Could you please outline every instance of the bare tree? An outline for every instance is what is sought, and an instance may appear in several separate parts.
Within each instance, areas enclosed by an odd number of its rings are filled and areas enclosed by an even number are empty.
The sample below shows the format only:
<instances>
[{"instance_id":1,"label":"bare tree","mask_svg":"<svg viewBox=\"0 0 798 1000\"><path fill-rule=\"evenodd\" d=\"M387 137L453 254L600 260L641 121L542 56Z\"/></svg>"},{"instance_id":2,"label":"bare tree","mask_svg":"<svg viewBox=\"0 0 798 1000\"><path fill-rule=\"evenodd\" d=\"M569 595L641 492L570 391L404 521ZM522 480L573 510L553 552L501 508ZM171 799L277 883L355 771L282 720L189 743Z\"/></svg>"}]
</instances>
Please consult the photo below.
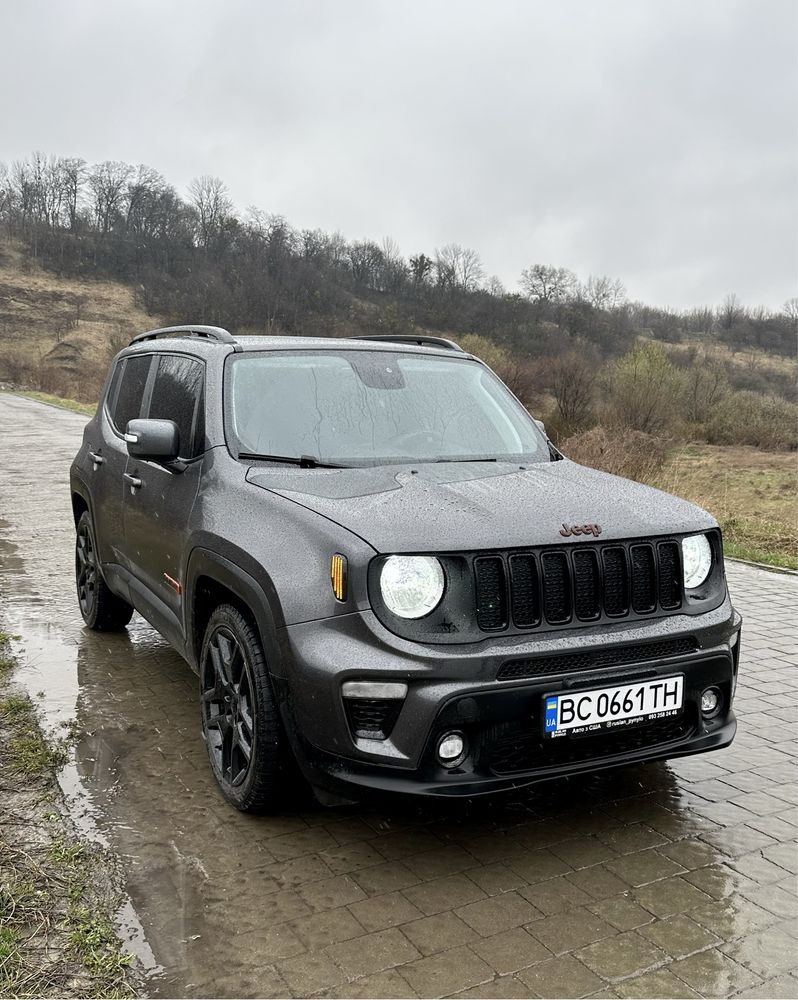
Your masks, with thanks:
<instances>
[{"instance_id":1,"label":"bare tree","mask_svg":"<svg viewBox=\"0 0 798 1000\"><path fill-rule=\"evenodd\" d=\"M626 289L621 279L613 279L608 276L596 276L590 275L587 282L581 290L583 296L595 309L604 310L612 310L624 304L626 300Z\"/></svg>"},{"instance_id":2,"label":"bare tree","mask_svg":"<svg viewBox=\"0 0 798 1000\"><path fill-rule=\"evenodd\" d=\"M435 250L435 266L437 282L440 286L465 291L472 291L476 289L484 277L484 272L479 254L474 250L452 243Z\"/></svg>"},{"instance_id":3,"label":"bare tree","mask_svg":"<svg viewBox=\"0 0 798 1000\"><path fill-rule=\"evenodd\" d=\"M63 185L64 189L64 206L67 225L71 231L75 231L77 227L79 206L86 175L86 164L82 158L62 158Z\"/></svg>"},{"instance_id":4,"label":"bare tree","mask_svg":"<svg viewBox=\"0 0 798 1000\"><path fill-rule=\"evenodd\" d=\"M576 286L576 276L566 268L559 268L543 264L534 264L522 271L520 281L521 286L528 298L535 302L542 304L562 301L568 297Z\"/></svg>"},{"instance_id":5,"label":"bare tree","mask_svg":"<svg viewBox=\"0 0 798 1000\"><path fill-rule=\"evenodd\" d=\"M219 233L226 219L232 214L233 206L224 183L220 178L207 175L203 175L191 181L189 188L190 201L197 212L199 221L199 244L207 248Z\"/></svg>"},{"instance_id":6,"label":"bare tree","mask_svg":"<svg viewBox=\"0 0 798 1000\"><path fill-rule=\"evenodd\" d=\"M126 229L138 235L151 234L154 230L159 196L166 187L166 182L160 173L152 168L141 164L130 177L126 193Z\"/></svg>"},{"instance_id":7,"label":"bare tree","mask_svg":"<svg viewBox=\"0 0 798 1000\"><path fill-rule=\"evenodd\" d=\"M726 330L730 330L744 317L745 313L741 305L737 296L733 291L727 294L717 312L718 321L721 327Z\"/></svg>"},{"instance_id":8,"label":"bare tree","mask_svg":"<svg viewBox=\"0 0 798 1000\"><path fill-rule=\"evenodd\" d=\"M93 200L92 207L96 225L104 235L110 231L123 209L128 182L134 171L133 167L125 163L114 161L106 161L93 167L89 172L88 181Z\"/></svg>"},{"instance_id":9,"label":"bare tree","mask_svg":"<svg viewBox=\"0 0 798 1000\"><path fill-rule=\"evenodd\" d=\"M785 301L782 312L792 326L794 332L798 333L798 297L791 297Z\"/></svg>"}]
</instances>

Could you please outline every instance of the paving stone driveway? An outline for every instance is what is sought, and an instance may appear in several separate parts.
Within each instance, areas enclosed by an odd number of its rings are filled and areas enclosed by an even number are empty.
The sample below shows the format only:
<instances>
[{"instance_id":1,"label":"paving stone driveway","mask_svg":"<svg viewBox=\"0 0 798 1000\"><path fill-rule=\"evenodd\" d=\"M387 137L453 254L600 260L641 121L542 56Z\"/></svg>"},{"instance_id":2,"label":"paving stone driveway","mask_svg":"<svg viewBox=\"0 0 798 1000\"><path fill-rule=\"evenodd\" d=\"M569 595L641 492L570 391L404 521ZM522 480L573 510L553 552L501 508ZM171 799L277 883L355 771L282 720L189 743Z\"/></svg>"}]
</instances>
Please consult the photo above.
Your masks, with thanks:
<instances>
[{"instance_id":1,"label":"paving stone driveway","mask_svg":"<svg viewBox=\"0 0 798 1000\"><path fill-rule=\"evenodd\" d=\"M149 984L154 996L481 997L798 997L798 779L798 579L729 563L730 589L745 620L737 702L739 733L733 747L706 756L608 773L470 805L408 801L332 810L309 804L279 817L247 818L226 807L215 790L199 733L196 681L184 663L138 617L123 635L95 635L81 628L71 577L73 532L64 475L80 433L82 420L22 400L7 404L0 444L0 592L12 630L22 635L29 659L21 674L33 693L44 689L47 710L75 711L83 737L77 747L76 770L88 792L89 813L122 858L131 897L161 972Z\"/></svg>"}]
</instances>

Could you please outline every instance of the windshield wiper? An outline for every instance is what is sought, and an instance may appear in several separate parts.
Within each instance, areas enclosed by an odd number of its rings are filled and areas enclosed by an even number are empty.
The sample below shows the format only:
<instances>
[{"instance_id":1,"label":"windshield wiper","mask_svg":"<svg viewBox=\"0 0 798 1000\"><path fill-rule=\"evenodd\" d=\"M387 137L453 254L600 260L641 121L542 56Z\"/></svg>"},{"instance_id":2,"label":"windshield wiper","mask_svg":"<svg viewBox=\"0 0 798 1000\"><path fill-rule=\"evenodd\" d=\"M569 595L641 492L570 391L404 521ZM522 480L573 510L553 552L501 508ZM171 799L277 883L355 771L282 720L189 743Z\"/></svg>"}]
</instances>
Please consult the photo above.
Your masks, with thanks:
<instances>
[{"instance_id":1,"label":"windshield wiper","mask_svg":"<svg viewBox=\"0 0 798 1000\"><path fill-rule=\"evenodd\" d=\"M293 464L306 469L317 468L350 468L350 466L323 462L310 455L303 455L299 457L243 452L238 452L238 459L268 461L278 463Z\"/></svg>"},{"instance_id":2,"label":"windshield wiper","mask_svg":"<svg viewBox=\"0 0 798 1000\"><path fill-rule=\"evenodd\" d=\"M488 457L484 458L441 458L434 460L436 464L441 463L462 463L485 462L498 462L497 458L493 457Z\"/></svg>"}]
</instances>

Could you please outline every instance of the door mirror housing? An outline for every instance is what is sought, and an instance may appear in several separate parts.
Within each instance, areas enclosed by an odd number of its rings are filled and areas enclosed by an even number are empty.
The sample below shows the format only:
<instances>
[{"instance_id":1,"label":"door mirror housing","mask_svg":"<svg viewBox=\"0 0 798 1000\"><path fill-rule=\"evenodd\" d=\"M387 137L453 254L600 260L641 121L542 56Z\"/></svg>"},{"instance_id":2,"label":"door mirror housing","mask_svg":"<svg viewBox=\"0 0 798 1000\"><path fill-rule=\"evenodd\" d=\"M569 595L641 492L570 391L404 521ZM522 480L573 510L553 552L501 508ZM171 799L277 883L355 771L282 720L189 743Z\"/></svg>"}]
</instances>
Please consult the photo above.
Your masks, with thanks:
<instances>
[{"instance_id":1,"label":"door mirror housing","mask_svg":"<svg viewBox=\"0 0 798 1000\"><path fill-rule=\"evenodd\" d=\"M544 437L548 438L544 422L540 419L534 418L534 421L540 431L543 433Z\"/></svg>"},{"instance_id":2,"label":"door mirror housing","mask_svg":"<svg viewBox=\"0 0 798 1000\"><path fill-rule=\"evenodd\" d=\"M124 436L130 456L146 460L154 460L164 462L172 461L178 457L180 444L178 427L174 421L163 419L134 419L129 422Z\"/></svg>"}]
</instances>

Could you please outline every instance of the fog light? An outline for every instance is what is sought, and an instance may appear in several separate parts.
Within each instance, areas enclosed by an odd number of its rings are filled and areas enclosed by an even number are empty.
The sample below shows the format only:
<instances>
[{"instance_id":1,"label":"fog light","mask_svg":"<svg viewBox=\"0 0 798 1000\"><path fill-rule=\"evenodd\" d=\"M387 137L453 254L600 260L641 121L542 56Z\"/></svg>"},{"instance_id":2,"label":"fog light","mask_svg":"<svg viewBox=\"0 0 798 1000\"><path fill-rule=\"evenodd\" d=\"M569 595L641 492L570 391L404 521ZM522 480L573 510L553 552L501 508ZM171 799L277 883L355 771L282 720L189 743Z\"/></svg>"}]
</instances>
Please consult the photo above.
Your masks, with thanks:
<instances>
[{"instance_id":1,"label":"fog light","mask_svg":"<svg viewBox=\"0 0 798 1000\"><path fill-rule=\"evenodd\" d=\"M701 710L704 717L710 718L718 713L721 705L721 695L717 688L707 688L702 694L701 699Z\"/></svg>"},{"instance_id":2,"label":"fog light","mask_svg":"<svg viewBox=\"0 0 798 1000\"><path fill-rule=\"evenodd\" d=\"M437 755L441 764L446 767L452 767L461 761L465 754L465 741L463 736L459 733L454 732L443 735L440 739L437 746Z\"/></svg>"}]
</instances>

